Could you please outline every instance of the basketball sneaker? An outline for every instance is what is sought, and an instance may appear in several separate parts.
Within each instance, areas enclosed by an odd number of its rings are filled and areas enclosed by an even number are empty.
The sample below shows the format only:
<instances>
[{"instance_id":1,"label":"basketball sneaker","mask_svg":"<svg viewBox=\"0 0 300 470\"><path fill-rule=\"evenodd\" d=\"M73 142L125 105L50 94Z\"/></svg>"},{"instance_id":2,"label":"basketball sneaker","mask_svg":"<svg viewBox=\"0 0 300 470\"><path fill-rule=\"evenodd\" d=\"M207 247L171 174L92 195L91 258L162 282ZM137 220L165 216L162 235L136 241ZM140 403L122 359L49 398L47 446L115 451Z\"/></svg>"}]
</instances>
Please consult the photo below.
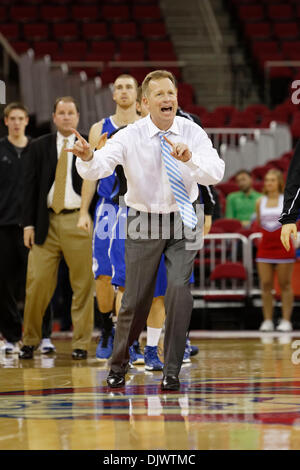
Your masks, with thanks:
<instances>
[{"instance_id":1,"label":"basketball sneaker","mask_svg":"<svg viewBox=\"0 0 300 470\"><path fill-rule=\"evenodd\" d=\"M163 370L163 364L160 360L158 356L158 347L156 346L145 346L144 351L145 370L152 371L159 371Z\"/></svg>"},{"instance_id":2,"label":"basketball sneaker","mask_svg":"<svg viewBox=\"0 0 300 470\"><path fill-rule=\"evenodd\" d=\"M102 334L96 349L96 358L100 361L108 360L111 356L112 355L115 330L116 329L112 328L111 331L102 330Z\"/></svg>"},{"instance_id":3,"label":"basketball sneaker","mask_svg":"<svg viewBox=\"0 0 300 470\"><path fill-rule=\"evenodd\" d=\"M293 329L291 322L287 320L281 319L280 323L277 325L276 330L282 332L291 332Z\"/></svg>"},{"instance_id":4,"label":"basketball sneaker","mask_svg":"<svg viewBox=\"0 0 300 470\"><path fill-rule=\"evenodd\" d=\"M19 343L12 343L5 340L4 339L4 343L2 347L1 346L1 351L5 353L6 354L12 354L19 353L20 351L18 344Z\"/></svg>"},{"instance_id":5,"label":"basketball sneaker","mask_svg":"<svg viewBox=\"0 0 300 470\"><path fill-rule=\"evenodd\" d=\"M39 346L38 350L43 354L50 354L55 352L56 350L55 346L52 343L50 339L51 338L43 338Z\"/></svg>"},{"instance_id":6,"label":"basketball sneaker","mask_svg":"<svg viewBox=\"0 0 300 470\"><path fill-rule=\"evenodd\" d=\"M136 360L135 360L134 364L139 365L144 364L144 356L141 351L139 341L135 341L134 340L133 347L135 351L136 356Z\"/></svg>"},{"instance_id":7,"label":"basketball sneaker","mask_svg":"<svg viewBox=\"0 0 300 470\"><path fill-rule=\"evenodd\" d=\"M190 357L197 355L199 351L199 348L196 346L192 345L189 339L187 339L187 343L190 349Z\"/></svg>"},{"instance_id":8,"label":"basketball sneaker","mask_svg":"<svg viewBox=\"0 0 300 470\"><path fill-rule=\"evenodd\" d=\"M259 329L259 330L263 332L267 332L274 331L274 325L272 320L264 320Z\"/></svg>"},{"instance_id":9,"label":"basketball sneaker","mask_svg":"<svg viewBox=\"0 0 300 470\"><path fill-rule=\"evenodd\" d=\"M135 350L134 345L133 345L129 347L129 367L132 368L136 363L137 365L137 360L138 360L136 351Z\"/></svg>"},{"instance_id":10,"label":"basketball sneaker","mask_svg":"<svg viewBox=\"0 0 300 470\"><path fill-rule=\"evenodd\" d=\"M186 344L184 353L183 362L184 364L191 363L190 354L190 342L188 338L187 337Z\"/></svg>"}]
</instances>

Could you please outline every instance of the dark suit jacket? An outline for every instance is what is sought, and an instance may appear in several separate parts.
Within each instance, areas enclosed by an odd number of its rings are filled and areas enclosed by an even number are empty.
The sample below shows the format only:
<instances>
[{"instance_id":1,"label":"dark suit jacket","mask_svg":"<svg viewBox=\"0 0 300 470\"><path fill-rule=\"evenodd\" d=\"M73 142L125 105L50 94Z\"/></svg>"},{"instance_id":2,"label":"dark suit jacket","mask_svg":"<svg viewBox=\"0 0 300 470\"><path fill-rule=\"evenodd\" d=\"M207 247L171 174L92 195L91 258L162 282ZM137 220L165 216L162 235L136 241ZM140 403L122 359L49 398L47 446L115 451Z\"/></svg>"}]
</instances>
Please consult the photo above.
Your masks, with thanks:
<instances>
[{"instance_id":1,"label":"dark suit jacket","mask_svg":"<svg viewBox=\"0 0 300 470\"><path fill-rule=\"evenodd\" d=\"M33 225L35 228L35 244L43 244L48 234L49 222L49 211L47 207L47 197L55 178L57 160L56 133L42 136L31 142L25 161L24 182L23 213L22 222L24 227ZM76 158L73 154L72 173L72 181L74 192L81 195L82 179L77 172L75 165Z\"/></svg>"}]
</instances>

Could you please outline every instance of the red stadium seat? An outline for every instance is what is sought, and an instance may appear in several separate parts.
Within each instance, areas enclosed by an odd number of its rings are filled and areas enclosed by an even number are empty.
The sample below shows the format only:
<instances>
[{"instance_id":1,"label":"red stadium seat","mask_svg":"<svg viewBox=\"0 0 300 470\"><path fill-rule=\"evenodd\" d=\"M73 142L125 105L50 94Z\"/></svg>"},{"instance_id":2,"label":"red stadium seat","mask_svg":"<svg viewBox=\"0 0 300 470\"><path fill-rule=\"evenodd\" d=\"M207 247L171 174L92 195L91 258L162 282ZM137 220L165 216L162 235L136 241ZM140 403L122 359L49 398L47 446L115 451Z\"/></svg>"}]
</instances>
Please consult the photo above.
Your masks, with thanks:
<instances>
[{"instance_id":1,"label":"red stadium seat","mask_svg":"<svg viewBox=\"0 0 300 470\"><path fill-rule=\"evenodd\" d=\"M220 183L215 187L225 196L226 196L232 192L239 191L238 185L233 181L232 182L228 182Z\"/></svg>"},{"instance_id":2,"label":"red stadium seat","mask_svg":"<svg viewBox=\"0 0 300 470\"><path fill-rule=\"evenodd\" d=\"M107 33L108 35L106 23L102 22L100 23L94 22L92 23L84 23L82 26L82 32L83 38L88 39L95 39L107 38Z\"/></svg>"},{"instance_id":3,"label":"red stadium seat","mask_svg":"<svg viewBox=\"0 0 300 470\"><path fill-rule=\"evenodd\" d=\"M41 19L46 22L62 22L68 20L69 16L69 10L64 6L44 6L42 7L41 8Z\"/></svg>"},{"instance_id":4,"label":"red stadium seat","mask_svg":"<svg viewBox=\"0 0 300 470\"><path fill-rule=\"evenodd\" d=\"M141 84L147 74L152 71L152 69L147 67L136 67L134 68L129 68L128 73L134 77L137 81L140 85Z\"/></svg>"},{"instance_id":5,"label":"red stadium seat","mask_svg":"<svg viewBox=\"0 0 300 470\"><path fill-rule=\"evenodd\" d=\"M222 219L218 219L214 221L213 226L218 228L222 230L224 234L225 233L235 233L241 229L242 225L240 221L236 219L229 219L226 218Z\"/></svg>"},{"instance_id":6,"label":"red stadium seat","mask_svg":"<svg viewBox=\"0 0 300 470\"><path fill-rule=\"evenodd\" d=\"M253 41L251 48L254 55L257 56L257 54L268 53L275 53L279 52L279 46L277 41Z\"/></svg>"},{"instance_id":7,"label":"red stadium seat","mask_svg":"<svg viewBox=\"0 0 300 470\"><path fill-rule=\"evenodd\" d=\"M231 262L227 262L221 264L216 267L210 277L211 280L224 279L233 279L233 278L242 280L246 280L247 278L247 273L245 268L242 263L236 262L237 263Z\"/></svg>"},{"instance_id":8,"label":"red stadium seat","mask_svg":"<svg viewBox=\"0 0 300 470\"><path fill-rule=\"evenodd\" d=\"M251 39L268 39L272 37L271 24L269 23L264 22L261 22L257 23L246 23L245 26L244 32L246 36L247 37Z\"/></svg>"},{"instance_id":9,"label":"red stadium seat","mask_svg":"<svg viewBox=\"0 0 300 470\"><path fill-rule=\"evenodd\" d=\"M264 10L262 6L257 4L258 5L243 5L238 8L238 16L240 20L245 21L259 21L264 19Z\"/></svg>"},{"instance_id":10,"label":"red stadium seat","mask_svg":"<svg viewBox=\"0 0 300 470\"><path fill-rule=\"evenodd\" d=\"M1 23L6 21L7 19L7 10L5 6L0 6L0 21Z\"/></svg>"},{"instance_id":11,"label":"red stadium seat","mask_svg":"<svg viewBox=\"0 0 300 470\"><path fill-rule=\"evenodd\" d=\"M112 26L112 32L116 39L121 38L135 38L137 35L137 30L136 23L132 22L128 22L130 23L114 23Z\"/></svg>"},{"instance_id":12,"label":"red stadium seat","mask_svg":"<svg viewBox=\"0 0 300 470\"><path fill-rule=\"evenodd\" d=\"M78 28L76 23L72 22L73 23L58 23L53 25L53 33L55 38L58 39L66 39L68 40L73 39L77 39L79 35L79 33Z\"/></svg>"},{"instance_id":13,"label":"red stadium seat","mask_svg":"<svg viewBox=\"0 0 300 470\"><path fill-rule=\"evenodd\" d=\"M201 117L202 127L207 129L208 128L213 128L224 127L224 117L222 114L218 114L214 112L205 112L207 113L203 113Z\"/></svg>"},{"instance_id":14,"label":"red stadium seat","mask_svg":"<svg viewBox=\"0 0 300 470\"><path fill-rule=\"evenodd\" d=\"M167 33L165 25L163 22L156 22L154 23L143 23L141 26L141 30L142 36L146 39L164 39L167 35Z\"/></svg>"},{"instance_id":15,"label":"red stadium seat","mask_svg":"<svg viewBox=\"0 0 300 470\"><path fill-rule=\"evenodd\" d=\"M118 21L119 20L128 20L129 18L129 7L126 5L104 5L102 9L102 13L101 17L102 19L104 18L110 20Z\"/></svg>"},{"instance_id":16,"label":"red stadium seat","mask_svg":"<svg viewBox=\"0 0 300 470\"><path fill-rule=\"evenodd\" d=\"M235 111L230 121L227 125L232 128L250 128L255 127L256 123L256 118L254 113L246 113L242 111Z\"/></svg>"},{"instance_id":17,"label":"red stadium seat","mask_svg":"<svg viewBox=\"0 0 300 470\"><path fill-rule=\"evenodd\" d=\"M290 58L291 56L291 54L298 54L300 57L300 41L284 41L286 42L282 42L281 47L282 52L286 57Z\"/></svg>"},{"instance_id":18,"label":"red stadium seat","mask_svg":"<svg viewBox=\"0 0 300 470\"><path fill-rule=\"evenodd\" d=\"M19 25L16 23L12 23L8 24L0 24L0 33L4 35L7 39L12 40L17 40L19 37L20 32L19 31Z\"/></svg>"},{"instance_id":19,"label":"red stadium seat","mask_svg":"<svg viewBox=\"0 0 300 470\"><path fill-rule=\"evenodd\" d=\"M149 5L142 6L138 5L133 7L133 16L134 20L138 21L153 20L161 20L162 17L161 12L159 7L154 5Z\"/></svg>"},{"instance_id":20,"label":"red stadium seat","mask_svg":"<svg viewBox=\"0 0 300 470\"><path fill-rule=\"evenodd\" d=\"M257 115L262 116L265 114L269 112L269 109L266 105L262 104L251 104L253 105L248 105L245 111L248 111L252 112Z\"/></svg>"},{"instance_id":21,"label":"red stadium seat","mask_svg":"<svg viewBox=\"0 0 300 470\"><path fill-rule=\"evenodd\" d=\"M284 56L282 53L270 52L266 52L262 51L257 53L257 57L256 58L261 69L264 69L265 63L268 61L280 61L284 60Z\"/></svg>"},{"instance_id":22,"label":"red stadium seat","mask_svg":"<svg viewBox=\"0 0 300 470\"><path fill-rule=\"evenodd\" d=\"M93 41L95 42L92 42L90 51L86 54L86 60L90 60L109 61L114 60L115 52L116 48L115 43L114 41L97 41L99 42Z\"/></svg>"},{"instance_id":23,"label":"red stadium seat","mask_svg":"<svg viewBox=\"0 0 300 470\"><path fill-rule=\"evenodd\" d=\"M286 20L292 20L294 16L294 12L292 6L290 5L281 4L279 5L270 5L267 7L267 11L268 17L272 20L279 20L277 21Z\"/></svg>"},{"instance_id":24,"label":"red stadium seat","mask_svg":"<svg viewBox=\"0 0 300 470\"><path fill-rule=\"evenodd\" d=\"M254 181L252 184L253 189L258 192L262 192L264 184L263 181Z\"/></svg>"},{"instance_id":25,"label":"red stadium seat","mask_svg":"<svg viewBox=\"0 0 300 470\"><path fill-rule=\"evenodd\" d=\"M87 5L83 6L81 5L79 6L73 6L72 11L72 20L77 21L91 21L96 22L99 17L100 12L100 8L99 6Z\"/></svg>"},{"instance_id":26,"label":"red stadium seat","mask_svg":"<svg viewBox=\"0 0 300 470\"><path fill-rule=\"evenodd\" d=\"M10 17L11 21L16 22L21 22L36 21L38 17L38 12L37 7L33 6L12 6L10 10Z\"/></svg>"},{"instance_id":27,"label":"red stadium seat","mask_svg":"<svg viewBox=\"0 0 300 470\"><path fill-rule=\"evenodd\" d=\"M49 36L49 29L48 24L44 23L36 23L32 24L25 24L24 27L24 37L28 40L47 40Z\"/></svg>"},{"instance_id":28,"label":"red stadium seat","mask_svg":"<svg viewBox=\"0 0 300 470\"><path fill-rule=\"evenodd\" d=\"M121 69L117 68L104 68L101 73L101 77L103 85L107 85L114 82L116 79L121 73Z\"/></svg>"},{"instance_id":29,"label":"red stadium seat","mask_svg":"<svg viewBox=\"0 0 300 470\"><path fill-rule=\"evenodd\" d=\"M24 41L11 41L11 45L13 48L17 53L18 54L22 54L26 52L27 52L28 49L30 49L30 45L28 42Z\"/></svg>"},{"instance_id":30,"label":"red stadium seat","mask_svg":"<svg viewBox=\"0 0 300 470\"><path fill-rule=\"evenodd\" d=\"M267 163L266 165L260 166L257 167L252 170L251 174L253 178L253 179L262 180L264 179L265 175L272 167L272 165L270 165Z\"/></svg>"},{"instance_id":31,"label":"red stadium seat","mask_svg":"<svg viewBox=\"0 0 300 470\"><path fill-rule=\"evenodd\" d=\"M52 56L58 52L58 42L54 41L47 41L45 42L36 42L34 46L35 55L38 57L46 55L48 55Z\"/></svg>"},{"instance_id":32,"label":"red stadium seat","mask_svg":"<svg viewBox=\"0 0 300 470\"><path fill-rule=\"evenodd\" d=\"M273 28L274 35L279 39L284 39L288 38L291 39L295 39L299 38L299 27L297 23L295 22L285 22L283 23L274 23Z\"/></svg>"},{"instance_id":33,"label":"red stadium seat","mask_svg":"<svg viewBox=\"0 0 300 470\"><path fill-rule=\"evenodd\" d=\"M207 113L207 109L203 106L191 103L187 104L184 110L185 111L189 112L198 116L200 119L201 121L201 116L206 113Z\"/></svg>"},{"instance_id":34,"label":"red stadium seat","mask_svg":"<svg viewBox=\"0 0 300 470\"><path fill-rule=\"evenodd\" d=\"M122 41L120 45L120 53L119 57L118 57L120 61L133 60L143 60L144 58L144 51L145 47L143 41Z\"/></svg>"},{"instance_id":35,"label":"red stadium seat","mask_svg":"<svg viewBox=\"0 0 300 470\"><path fill-rule=\"evenodd\" d=\"M194 91L193 86L187 83L179 83L178 86L178 101L180 106L184 109L188 103L192 103L194 99Z\"/></svg>"},{"instance_id":36,"label":"red stadium seat","mask_svg":"<svg viewBox=\"0 0 300 470\"><path fill-rule=\"evenodd\" d=\"M87 43L84 41L73 41L71 42L64 42L63 45L63 53L66 54L71 54L75 53L78 54L78 59L76 60L80 60L79 57L82 58L84 57L87 49Z\"/></svg>"},{"instance_id":37,"label":"red stadium seat","mask_svg":"<svg viewBox=\"0 0 300 470\"><path fill-rule=\"evenodd\" d=\"M210 275L210 281L215 282L222 281L226 281L226 291L231 290L230 294L222 292L224 291L223 285L220 289L219 293L207 294L203 297L206 302L212 302L216 301L219 302L221 301L240 302L245 300L247 295L247 289L246 285L247 277L247 272L245 268L242 263L238 262L226 262L218 264ZM232 281L237 282L234 288Z\"/></svg>"},{"instance_id":38,"label":"red stadium seat","mask_svg":"<svg viewBox=\"0 0 300 470\"><path fill-rule=\"evenodd\" d=\"M181 70L179 67L167 66L167 70L171 72L175 77L177 81L181 81L182 77Z\"/></svg>"},{"instance_id":39,"label":"red stadium seat","mask_svg":"<svg viewBox=\"0 0 300 470\"><path fill-rule=\"evenodd\" d=\"M148 42L148 51L149 59L152 60L161 60L172 61L177 60L173 47L173 44L169 41L154 41L154 40Z\"/></svg>"},{"instance_id":40,"label":"red stadium seat","mask_svg":"<svg viewBox=\"0 0 300 470\"><path fill-rule=\"evenodd\" d=\"M282 103L282 104L276 106L273 111L272 114L274 118L275 121L277 121L289 123L291 122L293 114L294 111L288 106L286 104Z\"/></svg>"}]
</instances>

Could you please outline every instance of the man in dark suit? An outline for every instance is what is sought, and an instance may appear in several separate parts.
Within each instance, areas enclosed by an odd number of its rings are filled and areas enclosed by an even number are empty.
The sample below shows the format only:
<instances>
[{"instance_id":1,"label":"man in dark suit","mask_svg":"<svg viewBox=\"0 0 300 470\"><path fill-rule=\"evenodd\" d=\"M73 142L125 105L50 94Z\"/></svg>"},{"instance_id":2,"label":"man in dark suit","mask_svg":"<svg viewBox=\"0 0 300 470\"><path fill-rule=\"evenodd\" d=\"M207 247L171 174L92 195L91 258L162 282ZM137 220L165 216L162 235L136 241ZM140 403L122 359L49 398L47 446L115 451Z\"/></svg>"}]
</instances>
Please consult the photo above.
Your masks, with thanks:
<instances>
[{"instance_id":1,"label":"man in dark suit","mask_svg":"<svg viewBox=\"0 0 300 470\"><path fill-rule=\"evenodd\" d=\"M93 302L94 284L92 272L92 248L91 233L81 229L85 222L80 213L82 180L75 167L75 157L65 149L74 144L75 137L71 130L77 127L79 120L78 106L72 97L63 97L56 100L52 119L58 131L41 137L32 142L25 165L25 173L23 210L24 244L30 249L27 273L23 344L19 358L28 359L33 358L33 352L40 342L42 320L43 314L55 290L59 265L62 255L68 265L73 296L71 311L73 326L72 355L73 359L86 359L93 327Z\"/></svg>"}]
</instances>

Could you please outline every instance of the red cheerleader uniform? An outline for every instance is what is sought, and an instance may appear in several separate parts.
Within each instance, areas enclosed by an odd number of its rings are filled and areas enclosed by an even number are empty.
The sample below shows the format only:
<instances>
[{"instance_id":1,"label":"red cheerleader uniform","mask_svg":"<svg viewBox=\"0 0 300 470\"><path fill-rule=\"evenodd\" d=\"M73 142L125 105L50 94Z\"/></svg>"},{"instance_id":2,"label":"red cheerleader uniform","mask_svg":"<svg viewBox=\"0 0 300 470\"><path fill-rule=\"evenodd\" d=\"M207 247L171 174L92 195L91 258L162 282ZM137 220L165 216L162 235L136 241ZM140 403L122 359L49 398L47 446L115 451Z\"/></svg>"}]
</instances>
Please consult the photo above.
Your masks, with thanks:
<instances>
[{"instance_id":1,"label":"red cheerleader uniform","mask_svg":"<svg viewBox=\"0 0 300 470\"><path fill-rule=\"evenodd\" d=\"M282 211L284 198L282 194L278 197L278 205L275 207L266 207L267 197L263 196L260 203L260 223L262 235L262 238L259 243L257 253L256 261L276 264L281 263L291 263L295 261L295 249L292 242L289 251L286 251L282 244L280 239L281 231L281 225L278 221Z\"/></svg>"}]
</instances>

